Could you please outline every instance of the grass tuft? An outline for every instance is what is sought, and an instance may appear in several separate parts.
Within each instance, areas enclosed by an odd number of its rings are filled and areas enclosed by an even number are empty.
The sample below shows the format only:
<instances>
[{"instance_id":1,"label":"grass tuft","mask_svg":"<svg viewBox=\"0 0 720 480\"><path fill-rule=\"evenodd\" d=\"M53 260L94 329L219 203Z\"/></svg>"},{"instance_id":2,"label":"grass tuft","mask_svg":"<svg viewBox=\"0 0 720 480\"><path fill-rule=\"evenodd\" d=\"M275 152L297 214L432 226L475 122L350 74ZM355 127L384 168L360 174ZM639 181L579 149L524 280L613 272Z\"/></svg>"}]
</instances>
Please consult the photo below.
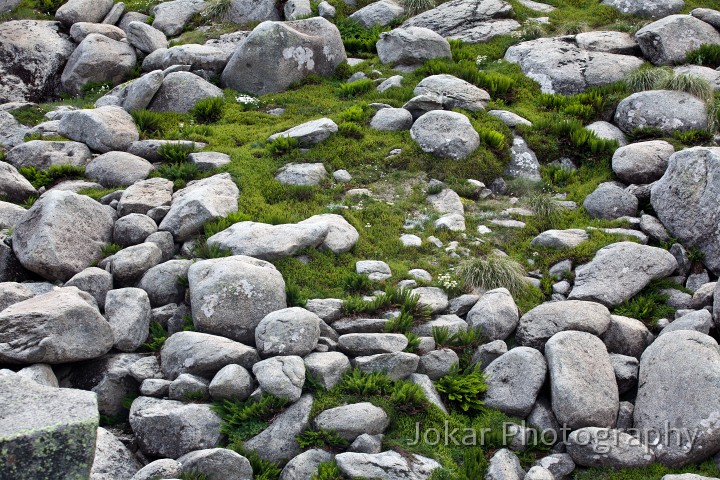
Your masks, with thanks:
<instances>
[{"instance_id":1,"label":"grass tuft","mask_svg":"<svg viewBox=\"0 0 720 480\"><path fill-rule=\"evenodd\" d=\"M517 262L511 258L497 255L490 255L485 258L477 258L464 261L458 268L458 274L463 280L466 285L471 288L477 288L483 290L489 290L503 287L509 290L513 296L518 295L529 287L526 278L525 280L526 273L523 267Z\"/></svg>"},{"instance_id":2,"label":"grass tuft","mask_svg":"<svg viewBox=\"0 0 720 480\"><path fill-rule=\"evenodd\" d=\"M706 102L710 102L714 96L714 92L713 88L708 81L695 75L687 74L679 74L666 79L658 86L663 89L678 91L688 93L697 97Z\"/></svg>"}]
</instances>

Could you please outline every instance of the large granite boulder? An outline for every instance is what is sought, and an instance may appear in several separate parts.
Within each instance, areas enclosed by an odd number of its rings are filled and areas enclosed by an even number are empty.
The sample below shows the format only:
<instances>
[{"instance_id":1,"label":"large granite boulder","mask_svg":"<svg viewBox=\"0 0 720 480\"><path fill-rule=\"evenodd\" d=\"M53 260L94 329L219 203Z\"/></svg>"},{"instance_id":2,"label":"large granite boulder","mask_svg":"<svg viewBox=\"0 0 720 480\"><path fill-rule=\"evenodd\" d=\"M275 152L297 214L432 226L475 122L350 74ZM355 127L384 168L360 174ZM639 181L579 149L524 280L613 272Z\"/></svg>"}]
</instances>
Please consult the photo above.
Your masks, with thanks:
<instances>
[{"instance_id":1,"label":"large granite boulder","mask_svg":"<svg viewBox=\"0 0 720 480\"><path fill-rule=\"evenodd\" d=\"M174 36L179 35L195 15L200 13L206 8L206 4L205 0L174 0L160 3L152 8L150 12L154 17L152 26L169 36Z\"/></svg>"},{"instance_id":2,"label":"large granite boulder","mask_svg":"<svg viewBox=\"0 0 720 480\"><path fill-rule=\"evenodd\" d=\"M682 330L665 334L658 338L643 354L640 363L639 385L634 412L634 427L645 434L644 441L652 447L659 462L672 467L699 462L711 457L720 450L720 356L717 341L701 332Z\"/></svg>"},{"instance_id":3,"label":"large granite boulder","mask_svg":"<svg viewBox=\"0 0 720 480\"><path fill-rule=\"evenodd\" d=\"M37 195L37 191L27 179L19 173L17 169L8 163L0 162L0 197L3 197L12 202L24 202L28 197Z\"/></svg>"},{"instance_id":4,"label":"large granite boulder","mask_svg":"<svg viewBox=\"0 0 720 480\"><path fill-rule=\"evenodd\" d=\"M549 339L557 333L570 330L592 333L594 335L601 335L607 331L610 325L611 317L610 313L606 307L597 303L574 300L544 303L530 310L522 316L516 333L516 337L518 344L535 348L542 350Z\"/></svg>"},{"instance_id":5,"label":"large granite boulder","mask_svg":"<svg viewBox=\"0 0 720 480\"><path fill-rule=\"evenodd\" d=\"M161 86L150 103L148 109L152 111L163 112L188 113L192 110L196 103L203 99L217 97L222 98L224 91L194 73L180 71L170 73L166 75Z\"/></svg>"},{"instance_id":6,"label":"large granite boulder","mask_svg":"<svg viewBox=\"0 0 720 480\"><path fill-rule=\"evenodd\" d=\"M130 411L129 421L140 449L144 454L156 457L177 458L192 451L217 447L221 440L222 436L220 432L220 418L213 412L208 404L183 403L179 401L158 399L147 397L139 397L133 401Z\"/></svg>"},{"instance_id":7,"label":"large granite boulder","mask_svg":"<svg viewBox=\"0 0 720 480\"><path fill-rule=\"evenodd\" d=\"M0 312L0 362L16 364L48 363L52 364L65 363L95 358L107 353L112 347L115 340L110 326L100 313L92 296L73 287L68 287L48 292L14 304Z\"/></svg>"},{"instance_id":8,"label":"large granite boulder","mask_svg":"<svg viewBox=\"0 0 720 480\"><path fill-rule=\"evenodd\" d=\"M601 4L613 7L621 13L627 15L633 15L641 17L659 18L678 13L684 8L684 0L642 0L638 1L622 0L603 0Z\"/></svg>"},{"instance_id":9,"label":"large granite boulder","mask_svg":"<svg viewBox=\"0 0 720 480\"><path fill-rule=\"evenodd\" d=\"M105 207L88 197L65 191L50 190L31 207L17 224L13 234L13 249L18 259L24 267L50 280L66 280L100 259L102 247L112 241L113 218Z\"/></svg>"},{"instance_id":10,"label":"large granite boulder","mask_svg":"<svg viewBox=\"0 0 720 480\"><path fill-rule=\"evenodd\" d=\"M527 347L516 347L502 355L487 366L484 371L487 376L488 389L485 395L485 403L487 407L496 408L506 414L524 418L529 415L537 399L538 394L545 381L547 370L547 365L543 356L538 350Z\"/></svg>"},{"instance_id":11,"label":"large granite boulder","mask_svg":"<svg viewBox=\"0 0 720 480\"><path fill-rule=\"evenodd\" d=\"M58 131L60 135L85 144L93 150L103 153L111 151L126 151L131 143L139 140L139 133L131 115L121 108L116 106L107 106L94 109L69 111L61 118Z\"/></svg>"},{"instance_id":12,"label":"large granite boulder","mask_svg":"<svg viewBox=\"0 0 720 480\"><path fill-rule=\"evenodd\" d=\"M424 61L436 58L452 58L449 42L434 31L420 27L406 27L381 34L376 46L381 63L397 66L411 67L421 65Z\"/></svg>"},{"instance_id":13,"label":"large granite boulder","mask_svg":"<svg viewBox=\"0 0 720 480\"><path fill-rule=\"evenodd\" d=\"M116 85L128 79L137 61L135 51L128 43L115 40L100 34L94 33L87 36L74 51L68 60L61 77L62 86L64 91L75 95L82 93L84 87L90 84L101 84L108 83Z\"/></svg>"},{"instance_id":14,"label":"large granite boulder","mask_svg":"<svg viewBox=\"0 0 720 480\"><path fill-rule=\"evenodd\" d=\"M41 170L45 170L49 168L53 165L70 165L78 167L85 167L92 157L90 150L84 144L77 142L32 140L21 144L15 147L6 154L6 161L18 168L23 167L34 167Z\"/></svg>"},{"instance_id":15,"label":"large granite boulder","mask_svg":"<svg viewBox=\"0 0 720 480\"><path fill-rule=\"evenodd\" d=\"M201 231L204 224L212 220L237 212L238 206L239 190L228 173L222 173L204 179L191 182L184 188L174 193L170 209L163 219L159 226L159 230L169 231L173 236L176 242L187 240Z\"/></svg>"},{"instance_id":16,"label":"large granite boulder","mask_svg":"<svg viewBox=\"0 0 720 480\"><path fill-rule=\"evenodd\" d=\"M87 391L44 386L15 374L0 376L0 434L0 450L4 459L0 464L0 478L19 480L34 480L42 478L89 478L95 454L96 433L99 425L99 415L95 395Z\"/></svg>"},{"instance_id":17,"label":"large granite boulder","mask_svg":"<svg viewBox=\"0 0 720 480\"><path fill-rule=\"evenodd\" d=\"M666 65L681 64L685 62L687 53L705 44L720 45L720 33L711 25L690 15L671 15L649 24L636 32L635 37L645 57L649 59L654 65Z\"/></svg>"},{"instance_id":18,"label":"large granite boulder","mask_svg":"<svg viewBox=\"0 0 720 480\"><path fill-rule=\"evenodd\" d=\"M441 97L440 100L444 109L451 110L457 108L464 109L475 112L483 110L490 100L490 95L485 91L466 81L447 74L440 74L427 77L418 83L413 92L417 96L428 95Z\"/></svg>"},{"instance_id":19,"label":"large granite boulder","mask_svg":"<svg viewBox=\"0 0 720 480\"><path fill-rule=\"evenodd\" d=\"M55 18L68 27L78 22L101 23L113 6L113 0L69 0L57 9Z\"/></svg>"},{"instance_id":20,"label":"large granite boulder","mask_svg":"<svg viewBox=\"0 0 720 480\"><path fill-rule=\"evenodd\" d=\"M244 368L251 368L259 359L257 352L253 348L223 337L190 331L182 331L172 335L167 339L160 352L160 358L163 375L168 379L173 380L184 373L211 378L224 367L233 364L239 365Z\"/></svg>"},{"instance_id":21,"label":"large granite boulder","mask_svg":"<svg viewBox=\"0 0 720 480\"><path fill-rule=\"evenodd\" d=\"M649 184L661 178L666 171L669 159L675 150L671 144L662 140L653 140L631 144L618 148L612 156L612 169L620 180L628 184Z\"/></svg>"},{"instance_id":22,"label":"large granite boulder","mask_svg":"<svg viewBox=\"0 0 720 480\"><path fill-rule=\"evenodd\" d=\"M717 229L720 222L720 148L694 147L677 152L670 157L668 167L663 177L653 185L651 192L651 202L659 219L672 235L680 240L685 246L698 248L705 254L704 263L716 275L720 274L720 239L717 234Z\"/></svg>"},{"instance_id":23,"label":"large granite boulder","mask_svg":"<svg viewBox=\"0 0 720 480\"><path fill-rule=\"evenodd\" d=\"M553 410L559 422L572 429L587 427L614 427L619 409L619 394L614 372L606 347L599 338L589 333L573 331L559 332L549 340L544 348L549 370Z\"/></svg>"},{"instance_id":24,"label":"large granite boulder","mask_svg":"<svg viewBox=\"0 0 720 480\"><path fill-rule=\"evenodd\" d=\"M193 264L188 271L189 288L194 322L198 331L224 336L251 345L255 343L255 328L266 315L274 311L286 308L285 282L279 271L271 263L245 256L233 256L224 258L205 260Z\"/></svg>"},{"instance_id":25,"label":"large granite boulder","mask_svg":"<svg viewBox=\"0 0 720 480\"><path fill-rule=\"evenodd\" d=\"M573 37L557 37L555 38L543 38L525 42L509 47L505 54L505 60L519 64L523 73L539 83L544 93L558 93L569 95L581 92L589 87L605 85L623 80L629 73L642 65L642 60L633 56L585 50L577 46Z\"/></svg>"},{"instance_id":26,"label":"large granite boulder","mask_svg":"<svg viewBox=\"0 0 720 480\"><path fill-rule=\"evenodd\" d=\"M461 160L471 155L480 145L479 135L465 115L459 113L446 111L431 111L420 117L413 125L410 131L412 139L416 141L422 150L439 157Z\"/></svg>"},{"instance_id":27,"label":"large granite boulder","mask_svg":"<svg viewBox=\"0 0 720 480\"><path fill-rule=\"evenodd\" d=\"M284 91L291 84L301 80L310 74L329 76L333 74L337 66L347 59L340 34L336 27L321 16L309 19L289 22L263 22L241 43L223 71L221 79L223 86L257 95Z\"/></svg>"},{"instance_id":28,"label":"large granite boulder","mask_svg":"<svg viewBox=\"0 0 720 480\"><path fill-rule=\"evenodd\" d=\"M402 5L392 0L380 0L369 4L359 9L348 17L366 28L370 29L376 26L386 26L390 24L397 18L403 15L404 9Z\"/></svg>"},{"instance_id":29,"label":"large granite boulder","mask_svg":"<svg viewBox=\"0 0 720 480\"><path fill-rule=\"evenodd\" d=\"M685 92L665 90L652 90L635 93L619 102L614 119L617 126L625 132L640 128L657 128L668 134L672 134L675 131L697 129L702 130L707 128L707 114L705 102L697 97Z\"/></svg>"},{"instance_id":30,"label":"large granite boulder","mask_svg":"<svg viewBox=\"0 0 720 480\"><path fill-rule=\"evenodd\" d=\"M601 303L609 307L618 305L631 298L642 290L653 280L664 278L672 274L677 268L677 262L674 256L667 251L662 249L631 242L618 242L610 245L599 250L591 262L576 269L575 285L568 298L572 300L589 300Z\"/></svg>"},{"instance_id":31,"label":"large granite boulder","mask_svg":"<svg viewBox=\"0 0 720 480\"><path fill-rule=\"evenodd\" d=\"M231 0L229 9L226 14L225 19L230 22L240 25L246 25L254 22L273 21L281 20L280 15L276 7L276 3L272 0Z\"/></svg>"},{"instance_id":32,"label":"large granite boulder","mask_svg":"<svg viewBox=\"0 0 720 480\"><path fill-rule=\"evenodd\" d=\"M59 32L59 22L30 20L19 20L0 23L0 104L15 101L42 101L59 94L59 81L62 70L74 49L74 45L67 36Z\"/></svg>"}]
</instances>

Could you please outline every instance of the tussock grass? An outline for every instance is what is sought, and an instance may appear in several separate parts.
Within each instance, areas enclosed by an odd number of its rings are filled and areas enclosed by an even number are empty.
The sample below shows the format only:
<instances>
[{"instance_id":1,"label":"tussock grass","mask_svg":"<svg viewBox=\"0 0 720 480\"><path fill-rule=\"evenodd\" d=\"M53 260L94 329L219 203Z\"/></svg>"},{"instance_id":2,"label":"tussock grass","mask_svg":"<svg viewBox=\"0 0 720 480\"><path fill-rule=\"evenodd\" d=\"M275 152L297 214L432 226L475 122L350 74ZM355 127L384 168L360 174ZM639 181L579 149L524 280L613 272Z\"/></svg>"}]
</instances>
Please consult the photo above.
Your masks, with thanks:
<instances>
[{"instance_id":1,"label":"tussock grass","mask_svg":"<svg viewBox=\"0 0 720 480\"><path fill-rule=\"evenodd\" d=\"M491 255L486 258L477 258L464 261L458 268L458 276L462 278L466 286L483 290L489 290L503 287L507 289L514 295L518 295L527 288L528 284L525 278L526 273L523 267L516 261L508 257L495 255Z\"/></svg>"}]
</instances>

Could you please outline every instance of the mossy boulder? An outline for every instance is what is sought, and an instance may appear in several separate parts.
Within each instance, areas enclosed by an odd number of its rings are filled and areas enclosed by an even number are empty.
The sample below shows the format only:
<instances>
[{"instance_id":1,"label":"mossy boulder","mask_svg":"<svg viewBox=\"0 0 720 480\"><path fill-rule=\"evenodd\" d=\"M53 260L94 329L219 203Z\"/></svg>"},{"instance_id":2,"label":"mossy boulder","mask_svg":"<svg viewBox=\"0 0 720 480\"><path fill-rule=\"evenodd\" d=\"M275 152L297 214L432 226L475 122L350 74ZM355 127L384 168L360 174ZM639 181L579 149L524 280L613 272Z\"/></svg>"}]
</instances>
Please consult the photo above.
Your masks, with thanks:
<instances>
[{"instance_id":1,"label":"mossy boulder","mask_svg":"<svg viewBox=\"0 0 720 480\"><path fill-rule=\"evenodd\" d=\"M99 423L99 413L95 394L87 391L46 387L16 375L0 376L0 389L3 393L0 397L0 456L3 460L0 464L0 478L12 478L16 480L33 480L41 478L83 479L89 476L95 453L96 434Z\"/></svg>"}]
</instances>

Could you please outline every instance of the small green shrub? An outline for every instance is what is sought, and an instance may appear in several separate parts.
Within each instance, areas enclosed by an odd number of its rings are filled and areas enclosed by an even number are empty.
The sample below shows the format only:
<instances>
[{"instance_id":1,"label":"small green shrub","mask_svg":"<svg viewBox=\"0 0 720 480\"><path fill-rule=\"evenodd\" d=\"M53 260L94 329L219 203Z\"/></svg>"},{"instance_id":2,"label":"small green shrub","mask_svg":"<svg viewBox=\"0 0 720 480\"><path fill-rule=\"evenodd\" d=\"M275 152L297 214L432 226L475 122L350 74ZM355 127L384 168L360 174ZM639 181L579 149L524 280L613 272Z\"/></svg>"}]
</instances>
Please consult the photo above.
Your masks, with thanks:
<instances>
[{"instance_id":1,"label":"small green shrub","mask_svg":"<svg viewBox=\"0 0 720 480\"><path fill-rule=\"evenodd\" d=\"M270 419L279 413L287 406L288 402L287 398L281 398L266 394L255 400L251 399L244 401L235 402L227 400L213 404L212 409L222 420L221 432L229 437L231 442L244 441L256 435L266 428Z\"/></svg>"},{"instance_id":2,"label":"small green shrub","mask_svg":"<svg viewBox=\"0 0 720 480\"><path fill-rule=\"evenodd\" d=\"M417 384L406 382L396 383L390 394L390 400L398 410L408 415L412 415L423 411L427 405L427 401L426 396L421 387Z\"/></svg>"},{"instance_id":3,"label":"small green shrub","mask_svg":"<svg viewBox=\"0 0 720 480\"><path fill-rule=\"evenodd\" d=\"M161 177L173 181L175 189L184 188L187 182L198 179L202 176L202 172L198 166L193 163L185 162L181 163L163 164L159 166L151 172L150 177Z\"/></svg>"},{"instance_id":4,"label":"small green shrub","mask_svg":"<svg viewBox=\"0 0 720 480\"><path fill-rule=\"evenodd\" d=\"M408 17L414 16L431 9L435 8L435 0L404 0L403 3L405 8L405 12Z\"/></svg>"},{"instance_id":5,"label":"small green shrub","mask_svg":"<svg viewBox=\"0 0 720 480\"><path fill-rule=\"evenodd\" d=\"M484 128L480 128L478 132L480 136L481 141L487 145L491 148L497 151L503 150L507 146L507 142L505 136L501 133L491 129Z\"/></svg>"},{"instance_id":6,"label":"small green shrub","mask_svg":"<svg viewBox=\"0 0 720 480\"><path fill-rule=\"evenodd\" d=\"M705 253L703 252L699 249L695 247L691 247L688 252L688 259L692 262L700 263L704 261L705 259Z\"/></svg>"},{"instance_id":7,"label":"small green shrub","mask_svg":"<svg viewBox=\"0 0 720 480\"><path fill-rule=\"evenodd\" d=\"M38 199L39 197L35 195L30 195L21 205L22 207L26 209L30 209Z\"/></svg>"},{"instance_id":8,"label":"small green shrub","mask_svg":"<svg viewBox=\"0 0 720 480\"><path fill-rule=\"evenodd\" d=\"M298 139L293 137L285 136L279 136L267 144L266 148L269 154L276 156L281 156L298 149L300 145Z\"/></svg>"},{"instance_id":9,"label":"small green shrub","mask_svg":"<svg viewBox=\"0 0 720 480\"><path fill-rule=\"evenodd\" d=\"M189 154L195 151L195 144L173 143L164 143L158 148L157 152L158 156L162 158L163 162L174 164L179 164L187 162Z\"/></svg>"},{"instance_id":10,"label":"small green shrub","mask_svg":"<svg viewBox=\"0 0 720 480\"><path fill-rule=\"evenodd\" d=\"M720 125L720 96L716 96L707 106L708 131L712 133L715 133Z\"/></svg>"},{"instance_id":11,"label":"small green shrub","mask_svg":"<svg viewBox=\"0 0 720 480\"><path fill-rule=\"evenodd\" d=\"M482 398L488 387L486 381L486 377L482 372L479 366L475 366L461 371L456 363L449 373L436 381L435 385L437 389L448 401L449 405L459 408L464 412L484 410L484 403Z\"/></svg>"},{"instance_id":12,"label":"small green shrub","mask_svg":"<svg viewBox=\"0 0 720 480\"><path fill-rule=\"evenodd\" d=\"M183 399L188 402L194 402L203 400L207 398L206 392L202 390L191 390L183 393Z\"/></svg>"},{"instance_id":13,"label":"small green shrub","mask_svg":"<svg viewBox=\"0 0 720 480\"><path fill-rule=\"evenodd\" d=\"M342 281L342 287L344 291L350 294L361 294L368 293L373 288L373 282L369 279L367 275L362 275L352 272L345 276Z\"/></svg>"},{"instance_id":14,"label":"small green shrub","mask_svg":"<svg viewBox=\"0 0 720 480\"><path fill-rule=\"evenodd\" d=\"M311 477L311 480L344 480L344 477L341 472L335 461L334 460L329 462L324 462L318 465L318 469L316 473Z\"/></svg>"},{"instance_id":15,"label":"small green shrub","mask_svg":"<svg viewBox=\"0 0 720 480\"><path fill-rule=\"evenodd\" d=\"M541 175L545 183L551 186L561 187L565 187L577 181L578 176L576 170L571 170L570 168L556 164L552 164L542 167L541 168Z\"/></svg>"},{"instance_id":16,"label":"small green shrub","mask_svg":"<svg viewBox=\"0 0 720 480\"><path fill-rule=\"evenodd\" d=\"M432 331L432 335L438 348L447 348L453 350L458 354L460 361L460 368L465 368L470 365L472 356L476 348L485 341L480 327L469 328L451 333L448 327L433 327Z\"/></svg>"},{"instance_id":17,"label":"small green shrub","mask_svg":"<svg viewBox=\"0 0 720 480\"><path fill-rule=\"evenodd\" d=\"M359 397L382 396L391 392L393 382L385 373L379 372L364 373L356 369L354 369L344 375L337 389L345 394L354 395Z\"/></svg>"},{"instance_id":18,"label":"small green shrub","mask_svg":"<svg viewBox=\"0 0 720 480\"><path fill-rule=\"evenodd\" d=\"M345 138L360 139L364 138L365 135L361 127L355 123L349 122L343 122L338 125L338 133Z\"/></svg>"},{"instance_id":19,"label":"small green shrub","mask_svg":"<svg viewBox=\"0 0 720 480\"><path fill-rule=\"evenodd\" d=\"M162 347L170 334L167 331L162 325L157 322L151 322L149 331L152 341L143 345L151 351L159 351Z\"/></svg>"},{"instance_id":20,"label":"small green shrub","mask_svg":"<svg viewBox=\"0 0 720 480\"><path fill-rule=\"evenodd\" d=\"M525 278L526 273L522 266L517 262L508 257L493 255L483 258L477 258L464 261L458 268L458 275L463 279L465 284L471 288L478 288L484 290L489 290L503 287L508 289L512 295L516 295L526 289L528 284Z\"/></svg>"},{"instance_id":21,"label":"small green shrub","mask_svg":"<svg viewBox=\"0 0 720 480\"><path fill-rule=\"evenodd\" d=\"M697 130L696 129L683 131L677 130L673 131L672 136L674 139L683 144L689 146L697 146L697 145L709 142L714 137L710 130Z\"/></svg>"},{"instance_id":22,"label":"small green shrub","mask_svg":"<svg viewBox=\"0 0 720 480\"><path fill-rule=\"evenodd\" d=\"M254 480L278 480L282 470L281 466L273 462L263 459L255 450L245 450L239 445L230 445L234 450L248 459L252 468Z\"/></svg>"},{"instance_id":23,"label":"small green shrub","mask_svg":"<svg viewBox=\"0 0 720 480\"><path fill-rule=\"evenodd\" d=\"M303 307L306 305L308 298L302 294L301 290L296 284L286 283L286 302L288 307Z\"/></svg>"},{"instance_id":24,"label":"small green shrub","mask_svg":"<svg viewBox=\"0 0 720 480\"><path fill-rule=\"evenodd\" d=\"M662 318L668 318L672 319L676 310L665 303L669 299L669 295L654 291L642 292L631 299L614 308L613 314L629 317L642 321L653 327L657 321Z\"/></svg>"},{"instance_id":25,"label":"small green shrub","mask_svg":"<svg viewBox=\"0 0 720 480\"><path fill-rule=\"evenodd\" d=\"M112 87L112 84L108 82L98 83L94 82L90 82L82 86L81 91L81 96L99 96L106 93L110 91Z\"/></svg>"},{"instance_id":26,"label":"small green shrub","mask_svg":"<svg viewBox=\"0 0 720 480\"><path fill-rule=\"evenodd\" d=\"M415 353L420 345L421 341L420 337L414 333L408 332L404 334L408 340L408 344L403 351L409 353Z\"/></svg>"},{"instance_id":27,"label":"small green shrub","mask_svg":"<svg viewBox=\"0 0 720 480\"><path fill-rule=\"evenodd\" d=\"M180 474L179 479L182 480L207 480L208 478L206 474L198 472L185 472Z\"/></svg>"},{"instance_id":28,"label":"small green shrub","mask_svg":"<svg viewBox=\"0 0 720 480\"><path fill-rule=\"evenodd\" d=\"M212 123L216 122L221 118L225 105L225 100L221 97L211 97L202 99L195 104L191 111L191 113L196 120L201 123Z\"/></svg>"},{"instance_id":29,"label":"small green shrub","mask_svg":"<svg viewBox=\"0 0 720 480\"><path fill-rule=\"evenodd\" d=\"M390 29L389 27L382 27L378 25L372 28L367 29L353 19L345 17L336 19L335 23L341 35L345 49L348 55L367 56L376 53L376 44L379 39L381 33Z\"/></svg>"},{"instance_id":30,"label":"small green shrub","mask_svg":"<svg viewBox=\"0 0 720 480\"><path fill-rule=\"evenodd\" d=\"M371 79L366 78L350 83L344 83L340 85L338 94L341 98L346 99L351 99L368 92L375 88L375 83Z\"/></svg>"},{"instance_id":31,"label":"small green shrub","mask_svg":"<svg viewBox=\"0 0 720 480\"><path fill-rule=\"evenodd\" d=\"M64 2L63 0L30 0L33 8L44 14L54 16L57 10Z\"/></svg>"},{"instance_id":32,"label":"small green shrub","mask_svg":"<svg viewBox=\"0 0 720 480\"><path fill-rule=\"evenodd\" d=\"M35 167L21 167L17 170L37 189L43 187L49 187L61 181L71 179L84 178L85 168L71 165L52 165L46 170L40 170Z\"/></svg>"},{"instance_id":33,"label":"small green shrub","mask_svg":"<svg viewBox=\"0 0 720 480\"><path fill-rule=\"evenodd\" d=\"M479 70L476 61L462 60L454 62L446 59L433 59L426 62L420 70L424 75L428 75L449 74L467 81L481 88L488 90L492 97L504 97L510 93L513 88L517 85L516 79L508 75L490 71L490 72ZM457 45L462 45L462 42L451 40L451 47L457 48Z\"/></svg>"},{"instance_id":34,"label":"small green shrub","mask_svg":"<svg viewBox=\"0 0 720 480\"><path fill-rule=\"evenodd\" d=\"M122 250L122 246L119 245L114 243L104 245L101 249L101 252L102 258L106 258L115 254Z\"/></svg>"},{"instance_id":35,"label":"small green shrub","mask_svg":"<svg viewBox=\"0 0 720 480\"><path fill-rule=\"evenodd\" d=\"M674 76L673 70L668 67L642 67L630 73L625 79L625 83L629 90L633 92L638 92L648 90L656 89L661 85L666 82Z\"/></svg>"},{"instance_id":36,"label":"small green shrub","mask_svg":"<svg viewBox=\"0 0 720 480\"><path fill-rule=\"evenodd\" d=\"M651 139L664 138L665 134L661 129L653 127L640 127L634 129L627 133L628 138L634 141L638 141Z\"/></svg>"},{"instance_id":37,"label":"small green shrub","mask_svg":"<svg viewBox=\"0 0 720 480\"><path fill-rule=\"evenodd\" d=\"M317 430L307 430L295 437L301 448L323 448L328 447L334 449L342 449L347 447L349 443L341 437L334 431L329 431L321 428Z\"/></svg>"},{"instance_id":38,"label":"small green shrub","mask_svg":"<svg viewBox=\"0 0 720 480\"><path fill-rule=\"evenodd\" d=\"M134 110L131 114L140 133L145 137L155 134L162 134L162 116L160 113L147 110Z\"/></svg>"},{"instance_id":39,"label":"small green shrub","mask_svg":"<svg viewBox=\"0 0 720 480\"><path fill-rule=\"evenodd\" d=\"M407 333L411 330L414 325L414 318L410 313L406 312L402 312L396 317L392 318L388 320L384 327L386 332L397 333Z\"/></svg>"},{"instance_id":40,"label":"small green shrub","mask_svg":"<svg viewBox=\"0 0 720 480\"><path fill-rule=\"evenodd\" d=\"M720 67L720 45L708 44L704 44L698 48L687 53L686 59L687 63L707 66L714 69Z\"/></svg>"},{"instance_id":41,"label":"small green shrub","mask_svg":"<svg viewBox=\"0 0 720 480\"><path fill-rule=\"evenodd\" d=\"M231 256L232 252L228 249L226 249L217 244L208 244L205 239L198 240L193 250L193 256L197 258L206 259L221 258Z\"/></svg>"},{"instance_id":42,"label":"small green shrub","mask_svg":"<svg viewBox=\"0 0 720 480\"><path fill-rule=\"evenodd\" d=\"M358 124L362 124L367 121L370 112L370 108L363 104L357 104L352 106L340 113L338 117L341 122L353 122Z\"/></svg>"}]
</instances>

